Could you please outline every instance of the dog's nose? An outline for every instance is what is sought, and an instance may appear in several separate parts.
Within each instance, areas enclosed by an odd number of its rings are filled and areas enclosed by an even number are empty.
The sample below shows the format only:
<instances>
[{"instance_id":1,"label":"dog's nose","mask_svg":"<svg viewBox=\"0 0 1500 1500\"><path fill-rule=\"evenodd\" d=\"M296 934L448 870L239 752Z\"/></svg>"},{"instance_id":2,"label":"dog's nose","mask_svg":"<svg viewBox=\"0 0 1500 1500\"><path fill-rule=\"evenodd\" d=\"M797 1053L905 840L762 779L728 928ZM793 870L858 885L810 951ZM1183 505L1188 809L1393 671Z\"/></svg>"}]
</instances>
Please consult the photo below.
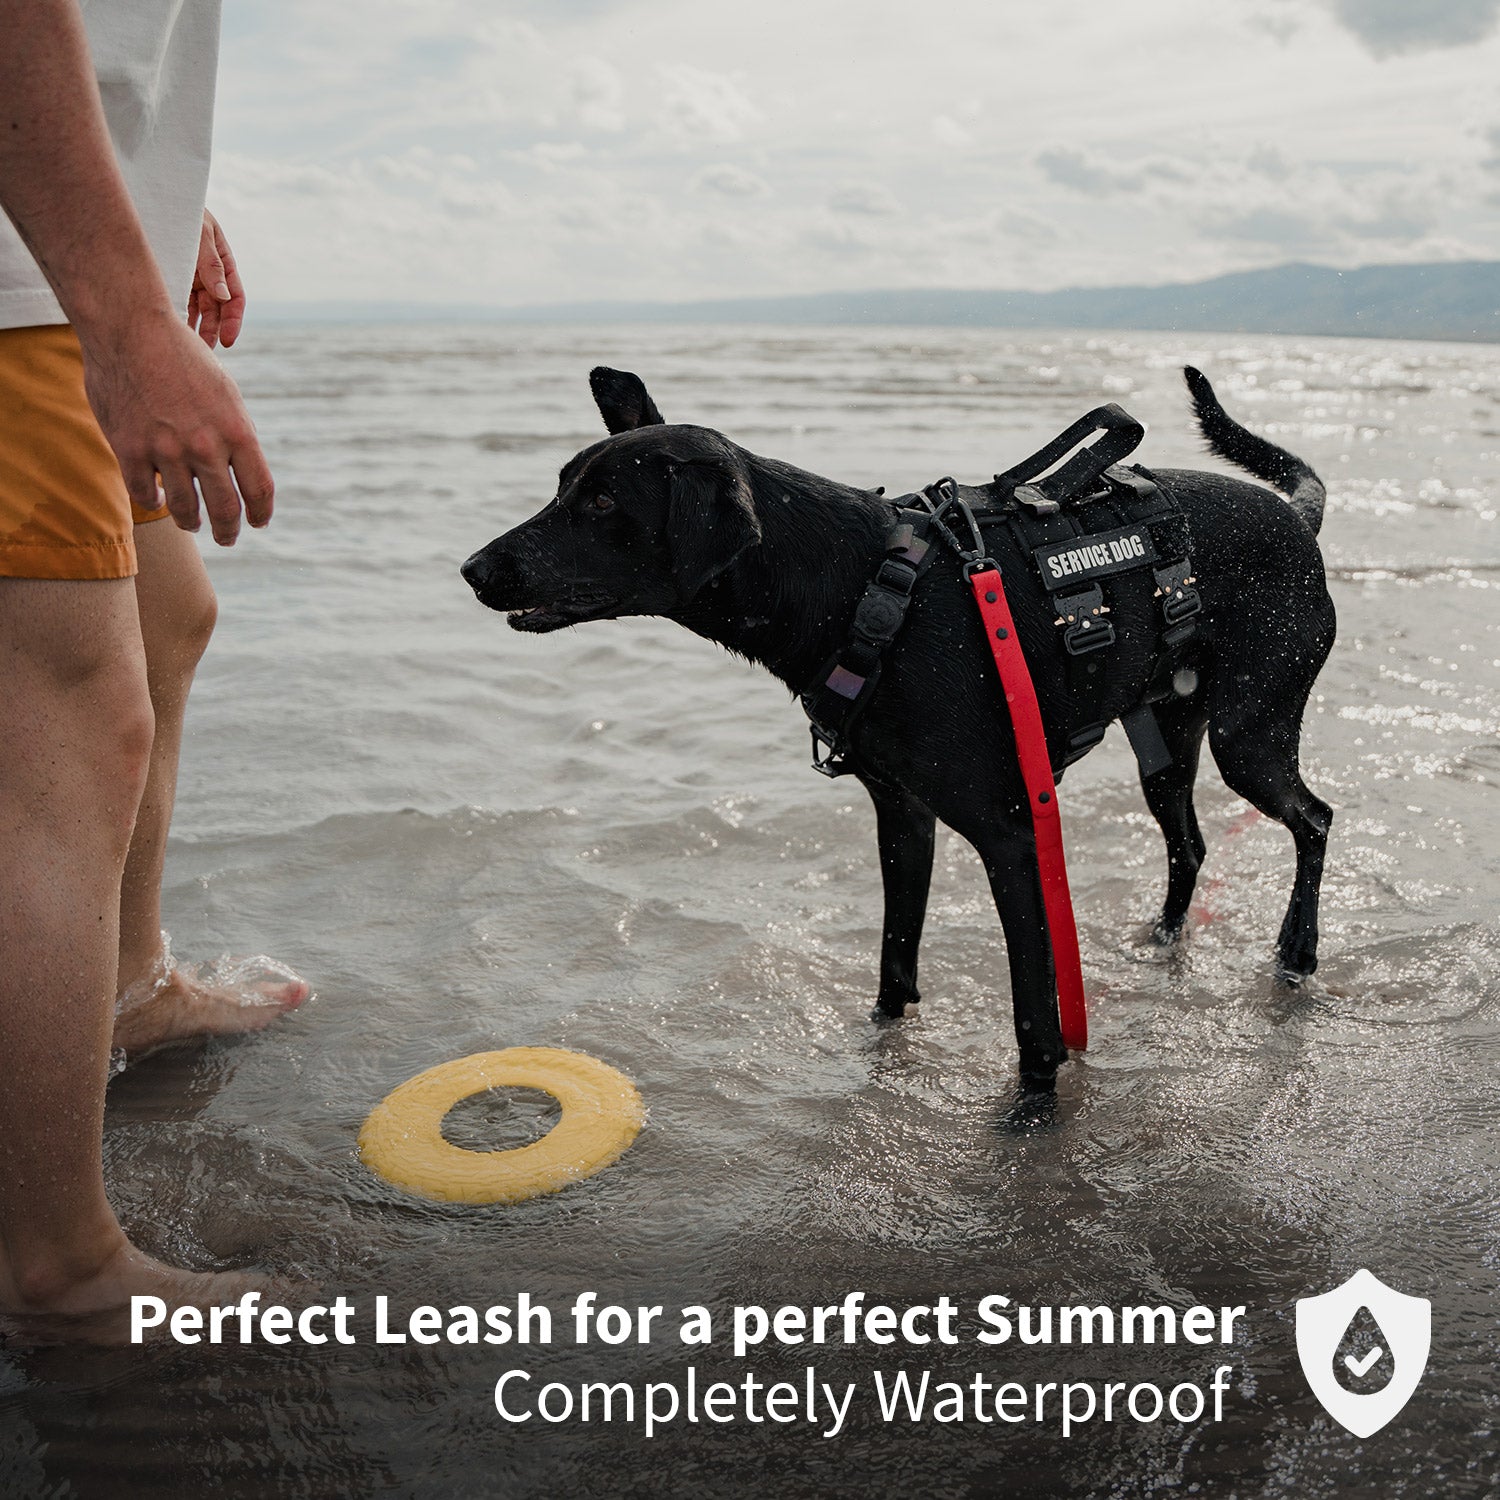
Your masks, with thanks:
<instances>
[{"instance_id":1,"label":"dog's nose","mask_svg":"<svg viewBox=\"0 0 1500 1500\"><path fill-rule=\"evenodd\" d=\"M460 567L461 575L471 588L478 591L486 581L487 571L486 563L482 552L475 552Z\"/></svg>"},{"instance_id":2,"label":"dog's nose","mask_svg":"<svg viewBox=\"0 0 1500 1500\"><path fill-rule=\"evenodd\" d=\"M460 567L460 574L481 602L489 608L511 608L516 601L514 596L523 588L524 578L508 545L501 538L491 542L469 557Z\"/></svg>"}]
</instances>

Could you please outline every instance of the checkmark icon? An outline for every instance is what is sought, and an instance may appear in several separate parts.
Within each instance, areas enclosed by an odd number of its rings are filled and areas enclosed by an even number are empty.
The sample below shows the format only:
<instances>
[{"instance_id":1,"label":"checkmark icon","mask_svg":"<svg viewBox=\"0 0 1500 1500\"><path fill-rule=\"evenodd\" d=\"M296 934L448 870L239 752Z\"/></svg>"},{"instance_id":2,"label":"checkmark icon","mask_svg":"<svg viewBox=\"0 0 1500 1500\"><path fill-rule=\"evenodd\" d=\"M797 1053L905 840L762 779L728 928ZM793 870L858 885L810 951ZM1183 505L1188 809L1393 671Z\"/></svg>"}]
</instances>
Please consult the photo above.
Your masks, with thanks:
<instances>
[{"instance_id":1,"label":"checkmark icon","mask_svg":"<svg viewBox=\"0 0 1500 1500\"><path fill-rule=\"evenodd\" d=\"M1360 1377L1367 1373L1380 1358L1384 1352L1381 1346L1377 1345L1372 1348L1361 1358L1357 1358L1352 1355L1346 1355L1344 1361L1347 1367L1356 1377Z\"/></svg>"}]
</instances>

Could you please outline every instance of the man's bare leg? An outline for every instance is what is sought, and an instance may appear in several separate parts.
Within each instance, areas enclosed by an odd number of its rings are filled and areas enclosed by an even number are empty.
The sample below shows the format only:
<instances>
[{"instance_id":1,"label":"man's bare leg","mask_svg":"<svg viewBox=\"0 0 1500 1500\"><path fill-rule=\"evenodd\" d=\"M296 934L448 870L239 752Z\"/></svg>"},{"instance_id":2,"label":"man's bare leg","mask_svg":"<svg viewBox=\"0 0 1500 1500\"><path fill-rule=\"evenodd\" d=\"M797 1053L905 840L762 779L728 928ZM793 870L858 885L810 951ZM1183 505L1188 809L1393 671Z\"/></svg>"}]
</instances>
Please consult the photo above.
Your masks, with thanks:
<instances>
[{"instance_id":1,"label":"man's bare leg","mask_svg":"<svg viewBox=\"0 0 1500 1500\"><path fill-rule=\"evenodd\" d=\"M139 567L136 596L155 730L147 778L127 859L121 892L119 971L120 994L141 998L123 1009L116 1023L114 1042L130 1056L184 1038L260 1029L308 997L306 983L270 983L254 988L215 988L174 969L153 984L161 959L160 891L167 835L173 808L185 709L194 673L212 633L217 613L214 592L192 536L164 520L135 527Z\"/></svg>"},{"instance_id":2,"label":"man's bare leg","mask_svg":"<svg viewBox=\"0 0 1500 1500\"><path fill-rule=\"evenodd\" d=\"M60 1319L78 1335L116 1337L118 1316L133 1292L198 1303L234 1295L235 1279L193 1275L163 1266L130 1246L106 1198L102 1169L103 1110L117 980L120 880L150 755L153 724L132 581L61 582L0 578L0 670L6 725L0 764L0 1136L0 1322L14 1327Z\"/></svg>"}]
</instances>

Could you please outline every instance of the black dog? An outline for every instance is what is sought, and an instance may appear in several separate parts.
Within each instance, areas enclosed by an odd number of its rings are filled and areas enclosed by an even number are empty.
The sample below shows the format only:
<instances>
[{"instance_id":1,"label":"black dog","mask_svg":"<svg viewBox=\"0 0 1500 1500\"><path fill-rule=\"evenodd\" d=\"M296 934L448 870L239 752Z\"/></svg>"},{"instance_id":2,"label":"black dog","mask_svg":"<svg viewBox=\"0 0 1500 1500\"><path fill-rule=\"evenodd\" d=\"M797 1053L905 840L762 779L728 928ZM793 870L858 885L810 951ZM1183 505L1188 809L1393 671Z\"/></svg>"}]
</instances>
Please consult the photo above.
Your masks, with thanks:
<instances>
[{"instance_id":1,"label":"black dog","mask_svg":"<svg viewBox=\"0 0 1500 1500\"><path fill-rule=\"evenodd\" d=\"M893 507L880 497L749 453L713 430L667 424L635 375L599 368L590 383L611 436L579 453L562 469L557 495L543 510L469 557L461 572L485 606L507 612L514 630L542 633L590 619L662 614L766 667L799 692L846 639L856 605L882 558ZM1170 882L1155 934L1165 944L1180 934L1205 850L1191 797L1204 730L1228 787L1292 831L1297 877L1277 948L1281 973L1296 980L1316 968L1318 893L1332 811L1304 785L1297 760L1301 718L1309 691L1334 641L1335 619L1316 539L1326 494L1319 478L1296 457L1245 430L1224 413L1205 377L1189 367L1185 375L1210 449L1290 496L1225 476L1189 470L1160 471L1188 521L1207 638L1196 663L1197 687L1154 709L1173 762L1141 782L1167 842ZM878 1012L895 1017L919 998L915 975L938 817L973 844L984 862L1005 934L1023 1079L1045 1087L1065 1057L1033 835L1009 722L979 616L954 558L945 555L919 579L905 625L889 651L879 687L851 736L855 770L875 802L885 901ZM1057 765L1077 721L1051 607L1026 558L1002 527L993 541ZM1149 587L1114 603L1120 644L1113 649L1104 715L1111 720L1141 701L1155 653Z\"/></svg>"}]
</instances>

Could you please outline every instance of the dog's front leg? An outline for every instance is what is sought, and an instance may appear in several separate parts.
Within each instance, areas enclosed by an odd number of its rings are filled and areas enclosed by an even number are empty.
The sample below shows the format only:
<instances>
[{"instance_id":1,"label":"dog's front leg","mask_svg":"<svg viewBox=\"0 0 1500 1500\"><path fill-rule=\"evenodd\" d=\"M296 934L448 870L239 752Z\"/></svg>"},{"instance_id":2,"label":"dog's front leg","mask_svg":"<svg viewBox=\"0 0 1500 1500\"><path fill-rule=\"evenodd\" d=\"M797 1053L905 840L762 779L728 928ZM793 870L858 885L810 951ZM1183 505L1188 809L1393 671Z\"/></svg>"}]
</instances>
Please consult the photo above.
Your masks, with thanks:
<instances>
[{"instance_id":1,"label":"dog's front leg","mask_svg":"<svg viewBox=\"0 0 1500 1500\"><path fill-rule=\"evenodd\" d=\"M877 813L877 832L884 891L884 906L879 993L875 1019L901 1017L906 1005L920 1000L916 979L918 950L926 912L934 852L935 817L921 802L902 789L865 782Z\"/></svg>"},{"instance_id":2,"label":"dog's front leg","mask_svg":"<svg viewBox=\"0 0 1500 1500\"><path fill-rule=\"evenodd\" d=\"M1022 1084L1029 1089L1052 1089L1057 1068L1068 1056L1061 1037L1054 970L1034 842L1030 833L997 831L976 844L988 874L1006 940Z\"/></svg>"}]
</instances>

